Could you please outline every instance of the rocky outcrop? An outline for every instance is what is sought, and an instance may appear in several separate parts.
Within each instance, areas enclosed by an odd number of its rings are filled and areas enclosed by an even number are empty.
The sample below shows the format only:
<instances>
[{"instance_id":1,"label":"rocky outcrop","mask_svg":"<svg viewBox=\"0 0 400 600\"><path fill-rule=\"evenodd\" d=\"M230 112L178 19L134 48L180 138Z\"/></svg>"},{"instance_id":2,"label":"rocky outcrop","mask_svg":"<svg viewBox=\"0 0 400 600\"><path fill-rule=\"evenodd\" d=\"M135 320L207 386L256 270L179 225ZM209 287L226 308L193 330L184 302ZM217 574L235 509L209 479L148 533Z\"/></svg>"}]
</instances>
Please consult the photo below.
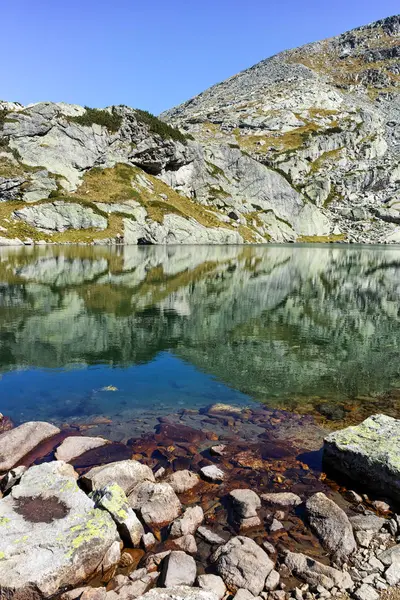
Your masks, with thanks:
<instances>
[{"instance_id":1,"label":"rocky outcrop","mask_svg":"<svg viewBox=\"0 0 400 600\"><path fill-rule=\"evenodd\" d=\"M378 414L370 417L358 425L334 432L326 437L324 444L324 458L327 464L342 473L368 485L379 493L397 500L400 498L400 467L398 458L400 439L400 421L382 414Z\"/></svg>"},{"instance_id":2,"label":"rocky outcrop","mask_svg":"<svg viewBox=\"0 0 400 600\"><path fill-rule=\"evenodd\" d=\"M0 589L3 596L9 598L31 598L48 597L64 586L77 585L93 574L112 545L118 538L115 524L108 513L94 508L94 503L77 486L75 473L72 467L60 461L56 461L32 467L24 473L19 484L13 488L8 496L0 501Z\"/></svg>"}]
</instances>

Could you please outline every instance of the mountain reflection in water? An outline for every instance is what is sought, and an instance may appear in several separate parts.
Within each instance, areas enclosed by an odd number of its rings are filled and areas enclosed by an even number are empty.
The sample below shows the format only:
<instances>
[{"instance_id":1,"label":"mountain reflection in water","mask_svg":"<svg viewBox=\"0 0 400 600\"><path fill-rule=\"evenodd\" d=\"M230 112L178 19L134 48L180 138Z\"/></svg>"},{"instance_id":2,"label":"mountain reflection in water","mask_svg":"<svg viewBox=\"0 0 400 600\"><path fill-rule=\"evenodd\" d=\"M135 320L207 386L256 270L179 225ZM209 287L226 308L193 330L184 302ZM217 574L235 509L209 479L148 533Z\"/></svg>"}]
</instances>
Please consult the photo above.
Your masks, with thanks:
<instances>
[{"instance_id":1,"label":"mountain reflection in water","mask_svg":"<svg viewBox=\"0 0 400 600\"><path fill-rule=\"evenodd\" d=\"M356 404L388 412L397 413L397 393L381 395L400 386L399 359L400 337L399 304L400 276L400 247L373 247L270 245L239 247L228 246L124 247L116 248L79 246L4 248L0 251L0 379L1 411L19 421L35 418L59 420L94 414L120 415L138 408L143 412L168 410L219 401L246 404L254 400L274 406L308 412L315 410L337 421Z\"/></svg>"}]
</instances>

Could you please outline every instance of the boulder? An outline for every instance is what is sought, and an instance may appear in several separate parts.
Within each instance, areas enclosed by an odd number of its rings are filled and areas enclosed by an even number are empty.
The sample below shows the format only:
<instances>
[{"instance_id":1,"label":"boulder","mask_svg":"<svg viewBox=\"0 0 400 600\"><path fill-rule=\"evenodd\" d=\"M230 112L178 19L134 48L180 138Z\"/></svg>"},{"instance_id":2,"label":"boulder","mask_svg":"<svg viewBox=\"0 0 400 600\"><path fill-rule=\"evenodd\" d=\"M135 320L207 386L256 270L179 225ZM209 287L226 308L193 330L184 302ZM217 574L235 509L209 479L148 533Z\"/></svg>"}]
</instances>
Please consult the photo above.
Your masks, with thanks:
<instances>
[{"instance_id":1,"label":"boulder","mask_svg":"<svg viewBox=\"0 0 400 600\"><path fill-rule=\"evenodd\" d=\"M197 581L197 585L202 589L208 590L212 591L217 594L219 600L222 600L226 592L226 587L222 578L216 575L212 574L203 574L198 576Z\"/></svg>"},{"instance_id":2,"label":"boulder","mask_svg":"<svg viewBox=\"0 0 400 600\"><path fill-rule=\"evenodd\" d=\"M186 585L181 585L169 588L154 588L136 600L219 600L218 596L214 591L206 590L200 588L190 587Z\"/></svg>"},{"instance_id":3,"label":"boulder","mask_svg":"<svg viewBox=\"0 0 400 600\"><path fill-rule=\"evenodd\" d=\"M285 559L285 565L298 577L306 582L310 585L316 587L320 585L329 590L334 587L344 590L351 589L353 585L353 581L348 573L320 563L309 557L300 553L287 552Z\"/></svg>"},{"instance_id":4,"label":"boulder","mask_svg":"<svg viewBox=\"0 0 400 600\"><path fill-rule=\"evenodd\" d=\"M107 464L103 466L94 467L82 477L82 484L90 491L101 488L109 483L115 482L122 488L126 495L129 495L136 485L144 481L154 481L154 475L149 467L134 460L125 460Z\"/></svg>"},{"instance_id":5,"label":"boulder","mask_svg":"<svg viewBox=\"0 0 400 600\"><path fill-rule=\"evenodd\" d=\"M167 483L154 483L151 481L144 481L136 486L128 498L128 502L133 509L139 511L143 520L147 525L159 527L165 526L178 517L181 511L181 504L172 487Z\"/></svg>"},{"instance_id":6,"label":"boulder","mask_svg":"<svg viewBox=\"0 0 400 600\"><path fill-rule=\"evenodd\" d=\"M27 422L15 428L5 432L0 435L0 472L8 471L20 462L20 460L42 442L60 433L60 429L51 424L44 422Z\"/></svg>"},{"instance_id":7,"label":"boulder","mask_svg":"<svg viewBox=\"0 0 400 600\"><path fill-rule=\"evenodd\" d=\"M279 492L277 493L270 493L262 494L261 498L265 503L286 508L287 507L298 506L302 502L301 498L297 495L293 493L289 492Z\"/></svg>"},{"instance_id":8,"label":"boulder","mask_svg":"<svg viewBox=\"0 0 400 600\"><path fill-rule=\"evenodd\" d=\"M204 518L204 514L202 509L199 505L194 507L190 507L185 510L184 514L173 522L171 526L170 535L173 537L178 537L187 535L195 533L199 525L203 522Z\"/></svg>"},{"instance_id":9,"label":"boulder","mask_svg":"<svg viewBox=\"0 0 400 600\"><path fill-rule=\"evenodd\" d=\"M7 472L1 480L0 483L0 490L3 494L11 489L15 484L19 482L23 474L27 470L26 466L21 465Z\"/></svg>"},{"instance_id":10,"label":"boulder","mask_svg":"<svg viewBox=\"0 0 400 600\"><path fill-rule=\"evenodd\" d=\"M400 451L400 420L381 414L377 414L370 417L357 426L352 426L329 434L324 440L324 459L327 465L369 487L384 496L389 496L396 500L400 500L400 463L398 459Z\"/></svg>"},{"instance_id":11,"label":"boulder","mask_svg":"<svg viewBox=\"0 0 400 600\"><path fill-rule=\"evenodd\" d=\"M42 229L62 232L69 229L85 229L92 228L102 230L106 229L108 225L107 219L93 210L92 208L82 205L77 202L56 201L51 203L45 203L33 206L26 207L14 211L14 216L19 219L32 226Z\"/></svg>"},{"instance_id":12,"label":"boulder","mask_svg":"<svg viewBox=\"0 0 400 600\"><path fill-rule=\"evenodd\" d=\"M222 578L230 591L235 592L241 588L246 589L256 596L264 589L265 582L267 577L273 568L273 563L266 553L251 539L244 536L237 536L218 548L212 557L217 572Z\"/></svg>"},{"instance_id":13,"label":"boulder","mask_svg":"<svg viewBox=\"0 0 400 600\"><path fill-rule=\"evenodd\" d=\"M164 561L161 577L163 584L166 588L177 586L186 585L190 586L194 584L197 572L196 564L193 558L184 552L182 551L172 551Z\"/></svg>"},{"instance_id":14,"label":"boulder","mask_svg":"<svg viewBox=\"0 0 400 600\"><path fill-rule=\"evenodd\" d=\"M230 492L229 497L232 503L232 506L234 511L238 517L242 518L257 517L257 511L261 506L261 501L258 495L253 491L249 489L237 489Z\"/></svg>"},{"instance_id":15,"label":"boulder","mask_svg":"<svg viewBox=\"0 0 400 600\"><path fill-rule=\"evenodd\" d=\"M345 512L334 502L328 498L322 492L318 492L309 498L306 502L306 510L308 519L312 528L316 533L320 539L323 545L333 556L333 560L339 564L344 561L355 551L357 547L351 524Z\"/></svg>"},{"instance_id":16,"label":"boulder","mask_svg":"<svg viewBox=\"0 0 400 600\"><path fill-rule=\"evenodd\" d=\"M168 482L176 493L183 493L191 489L196 486L199 482L199 476L195 473L188 470L184 470L175 472L168 477L166 481Z\"/></svg>"},{"instance_id":17,"label":"boulder","mask_svg":"<svg viewBox=\"0 0 400 600\"><path fill-rule=\"evenodd\" d=\"M116 524L119 532L123 540L129 545L134 547L138 547L144 534L144 529L141 523L131 507L129 506L127 498L121 487L115 483L111 483L93 492L91 496L94 501L96 506L108 511Z\"/></svg>"},{"instance_id":18,"label":"boulder","mask_svg":"<svg viewBox=\"0 0 400 600\"><path fill-rule=\"evenodd\" d=\"M66 462L69 462L78 457L89 450L103 446L111 442L100 437L88 437L70 436L65 439L56 450L55 457L58 460L62 460Z\"/></svg>"},{"instance_id":19,"label":"boulder","mask_svg":"<svg viewBox=\"0 0 400 600\"><path fill-rule=\"evenodd\" d=\"M13 488L8 496L0 501L0 589L5 598L36 598L38 593L46 597L53 595L62 586L76 586L85 580L95 572L114 543L119 539L114 521L106 511L96 509L93 502L77 485L75 472L71 466L61 461L55 461L31 467L23 475L19 484Z\"/></svg>"}]
</instances>

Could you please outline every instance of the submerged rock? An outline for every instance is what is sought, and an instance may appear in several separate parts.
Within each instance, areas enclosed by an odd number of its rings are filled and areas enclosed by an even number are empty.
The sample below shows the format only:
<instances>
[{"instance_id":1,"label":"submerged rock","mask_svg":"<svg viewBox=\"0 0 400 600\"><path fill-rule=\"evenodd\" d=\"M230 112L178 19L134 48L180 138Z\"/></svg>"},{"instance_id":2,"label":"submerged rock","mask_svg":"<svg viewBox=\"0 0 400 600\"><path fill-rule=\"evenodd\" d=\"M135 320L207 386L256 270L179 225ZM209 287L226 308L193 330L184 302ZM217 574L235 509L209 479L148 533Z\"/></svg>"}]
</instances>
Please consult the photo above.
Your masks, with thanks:
<instances>
[{"instance_id":1,"label":"submerged rock","mask_svg":"<svg viewBox=\"0 0 400 600\"><path fill-rule=\"evenodd\" d=\"M37 421L22 423L24 424L5 432L0 435L0 471L7 471L19 463L20 460L42 442L60 433L60 429L49 423Z\"/></svg>"},{"instance_id":2,"label":"submerged rock","mask_svg":"<svg viewBox=\"0 0 400 600\"><path fill-rule=\"evenodd\" d=\"M19 484L13 488L8 496L0 501L0 589L5 598L36 598L38 593L46 597L52 595L60 588L67 585L77 585L94 573L111 547L119 538L114 521L108 513L95 508L92 500L77 486L75 473L72 466L60 461L56 461L32 467L24 473Z\"/></svg>"},{"instance_id":3,"label":"submerged rock","mask_svg":"<svg viewBox=\"0 0 400 600\"><path fill-rule=\"evenodd\" d=\"M350 427L332 433L325 438L324 445L324 458L327 464L332 466L336 470L384 495L389 496L397 500L400 500L400 420L381 414L377 414L368 418L359 425Z\"/></svg>"},{"instance_id":4,"label":"submerged rock","mask_svg":"<svg viewBox=\"0 0 400 600\"><path fill-rule=\"evenodd\" d=\"M250 538L242 536L238 536L233 538L223 546L219 547L213 555L212 560L215 564L217 572L222 578L230 591L235 592L241 588L248 589L253 595L257 595L263 590L265 583L267 577L273 568L273 563L266 553Z\"/></svg>"},{"instance_id":5,"label":"submerged rock","mask_svg":"<svg viewBox=\"0 0 400 600\"><path fill-rule=\"evenodd\" d=\"M202 468L201 471L202 476L208 481L215 483L221 483L224 479L225 475L223 471L215 465L210 465Z\"/></svg>"},{"instance_id":6,"label":"submerged rock","mask_svg":"<svg viewBox=\"0 0 400 600\"><path fill-rule=\"evenodd\" d=\"M310 497L306 503L306 509L308 518L312 529L316 532L325 548L332 554L335 562L340 563L346 560L357 548L351 524L345 512L334 502L328 498L321 491Z\"/></svg>"},{"instance_id":7,"label":"submerged rock","mask_svg":"<svg viewBox=\"0 0 400 600\"><path fill-rule=\"evenodd\" d=\"M93 490L98 489L112 482L117 483L128 496L135 486L144 481L155 481L153 473L149 467L134 460L126 460L111 463L101 466L95 467L82 477L82 482L88 490Z\"/></svg>"},{"instance_id":8,"label":"submerged rock","mask_svg":"<svg viewBox=\"0 0 400 600\"><path fill-rule=\"evenodd\" d=\"M57 460L62 460L66 462L69 462L83 454L89 450L103 446L111 442L102 438L94 437L88 437L70 436L65 439L56 450L55 456Z\"/></svg>"}]
</instances>

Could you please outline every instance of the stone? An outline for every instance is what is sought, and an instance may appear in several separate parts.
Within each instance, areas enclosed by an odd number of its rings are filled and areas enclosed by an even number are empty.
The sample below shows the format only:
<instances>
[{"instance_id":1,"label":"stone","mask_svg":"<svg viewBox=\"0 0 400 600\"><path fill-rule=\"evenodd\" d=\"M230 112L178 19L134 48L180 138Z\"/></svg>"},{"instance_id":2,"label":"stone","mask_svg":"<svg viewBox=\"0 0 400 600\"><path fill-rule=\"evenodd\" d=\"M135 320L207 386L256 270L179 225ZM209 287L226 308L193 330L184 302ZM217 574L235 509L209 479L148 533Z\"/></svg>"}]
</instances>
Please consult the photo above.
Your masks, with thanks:
<instances>
[{"instance_id":1,"label":"stone","mask_svg":"<svg viewBox=\"0 0 400 600\"><path fill-rule=\"evenodd\" d=\"M361 515L357 515L349 519L354 531L371 531L375 533L381 530L385 523L386 523L386 519L383 518L371 513L372 514Z\"/></svg>"},{"instance_id":2,"label":"stone","mask_svg":"<svg viewBox=\"0 0 400 600\"><path fill-rule=\"evenodd\" d=\"M189 586L193 585L196 579L197 570L195 560L183 551L172 551L166 558L164 562L161 577L163 584L166 588L171 587L185 585Z\"/></svg>"},{"instance_id":3,"label":"stone","mask_svg":"<svg viewBox=\"0 0 400 600\"><path fill-rule=\"evenodd\" d=\"M219 444L219 445L212 446L210 449L210 453L213 455L218 456L224 456L225 453L226 455L226 450L227 446L223 444Z\"/></svg>"},{"instance_id":4,"label":"stone","mask_svg":"<svg viewBox=\"0 0 400 600\"><path fill-rule=\"evenodd\" d=\"M139 547L142 537L144 534L144 529L142 524L128 503L127 498L122 488L117 483L110 483L105 486L92 492L91 496L96 506L108 511L116 524L122 539L129 545L135 547Z\"/></svg>"},{"instance_id":5,"label":"stone","mask_svg":"<svg viewBox=\"0 0 400 600\"><path fill-rule=\"evenodd\" d=\"M233 596L233 600L254 600L254 595L246 589L242 588L237 590L236 594Z\"/></svg>"},{"instance_id":6,"label":"stone","mask_svg":"<svg viewBox=\"0 0 400 600\"><path fill-rule=\"evenodd\" d=\"M334 502L328 498L322 492L318 492L309 498L306 502L306 510L308 519L312 528L317 534L320 539L322 544L333 556L333 561L339 564L345 561L355 551L357 546L355 540L352 527L346 513Z\"/></svg>"},{"instance_id":7,"label":"stone","mask_svg":"<svg viewBox=\"0 0 400 600\"><path fill-rule=\"evenodd\" d=\"M107 551L104 556L101 565L101 569L103 573L106 572L114 566L118 564L120 560L121 556L121 542L118 540L113 543Z\"/></svg>"},{"instance_id":8,"label":"stone","mask_svg":"<svg viewBox=\"0 0 400 600\"><path fill-rule=\"evenodd\" d=\"M115 524L110 515L106 512L95 508L93 501L77 486L75 472L71 466L61 461L55 461L31 467L23 475L19 484L13 487L9 495L0 501L0 526L2 530L0 538L0 556L2 557L0 571L0 588L6 597L36 597L37 591L45 597L53 595L56 591L64 586L76 586L94 574L110 549L119 538Z\"/></svg>"},{"instance_id":9,"label":"stone","mask_svg":"<svg viewBox=\"0 0 400 600\"><path fill-rule=\"evenodd\" d=\"M0 482L0 490L3 494L10 490L13 486L19 482L22 476L27 469L27 467L22 465L12 469L6 473Z\"/></svg>"},{"instance_id":10,"label":"stone","mask_svg":"<svg viewBox=\"0 0 400 600\"><path fill-rule=\"evenodd\" d=\"M196 541L193 535L188 534L183 536L182 536L173 540L173 543L175 547L189 554L197 554L197 546Z\"/></svg>"},{"instance_id":11,"label":"stone","mask_svg":"<svg viewBox=\"0 0 400 600\"><path fill-rule=\"evenodd\" d=\"M269 529L271 533L284 529L284 528L283 524L276 519L274 518L271 524Z\"/></svg>"},{"instance_id":12,"label":"stone","mask_svg":"<svg viewBox=\"0 0 400 600\"><path fill-rule=\"evenodd\" d=\"M175 472L168 477L166 481L170 484L173 489L176 493L183 493L191 489L196 486L199 482L199 476L195 473L191 472L188 470L184 470Z\"/></svg>"},{"instance_id":13,"label":"stone","mask_svg":"<svg viewBox=\"0 0 400 600\"><path fill-rule=\"evenodd\" d=\"M361 547L365 548L369 548L370 545L375 534L371 531L367 531L361 530L359 531L355 531L355 538L357 542Z\"/></svg>"},{"instance_id":14,"label":"stone","mask_svg":"<svg viewBox=\"0 0 400 600\"><path fill-rule=\"evenodd\" d=\"M233 509L236 514L241 518L256 517L257 515L257 511L261 506L261 501L258 495L253 491L249 489L237 489L230 492L229 497L232 503Z\"/></svg>"},{"instance_id":15,"label":"stone","mask_svg":"<svg viewBox=\"0 0 400 600\"><path fill-rule=\"evenodd\" d=\"M262 545L263 549L270 555L276 554L276 551L274 547L270 542L266 541L264 541Z\"/></svg>"},{"instance_id":16,"label":"stone","mask_svg":"<svg viewBox=\"0 0 400 600\"><path fill-rule=\"evenodd\" d=\"M260 518L258 516L254 516L254 517L243 518L239 517L239 527L241 532L245 530L253 528L260 527L262 523Z\"/></svg>"},{"instance_id":17,"label":"stone","mask_svg":"<svg viewBox=\"0 0 400 600\"><path fill-rule=\"evenodd\" d=\"M202 509L199 505L194 507L190 507L185 510L184 514L173 522L171 526L170 533L171 537L179 537L195 533L199 525L203 522L204 518L204 514Z\"/></svg>"},{"instance_id":18,"label":"stone","mask_svg":"<svg viewBox=\"0 0 400 600\"><path fill-rule=\"evenodd\" d=\"M159 574L155 572L149 573L142 569L140 569L132 573L129 578L125 578L126 580L122 585L116 588L117 596L118 600L132 600L141 596L147 592L154 584L157 581Z\"/></svg>"},{"instance_id":19,"label":"stone","mask_svg":"<svg viewBox=\"0 0 400 600\"><path fill-rule=\"evenodd\" d=\"M154 554L151 555L146 558L145 565L146 569L151 572L152 571L157 570L157 569L166 557L170 554L171 550L166 551Z\"/></svg>"},{"instance_id":20,"label":"stone","mask_svg":"<svg viewBox=\"0 0 400 600\"><path fill-rule=\"evenodd\" d=\"M400 563L394 562L393 562L388 568L385 573L385 578L388 584L392 586L398 585L400 581Z\"/></svg>"},{"instance_id":21,"label":"stone","mask_svg":"<svg viewBox=\"0 0 400 600\"><path fill-rule=\"evenodd\" d=\"M168 524L179 516L182 508L179 500L171 486L167 483L154 483L151 481L144 481L136 486L128 497L128 501L130 505L134 510L138 510L145 523L150 526L162 527Z\"/></svg>"},{"instance_id":22,"label":"stone","mask_svg":"<svg viewBox=\"0 0 400 600\"><path fill-rule=\"evenodd\" d=\"M216 533L207 528L203 526L199 526L197 530L197 534L206 541L211 544L212 544L218 545L223 544L227 541L226 540Z\"/></svg>"},{"instance_id":23,"label":"stone","mask_svg":"<svg viewBox=\"0 0 400 600\"><path fill-rule=\"evenodd\" d=\"M324 443L324 460L337 470L369 487L377 492L390 497L396 500L400 500L400 464L398 460L398 455L400 451L400 421L386 415L378 414L366 419L359 425L333 432L326 437Z\"/></svg>"},{"instance_id":24,"label":"stone","mask_svg":"<svg viewBox=\"0 0 400 600\"><path fill-rule=\"evenodd\" d=\"M287 507L297 506L301 504L302 500L299 496L290 492L278 492L276 493L267 493L261 495L261 499L268 504L282 507L286 508Z\"/></svg>"},{"instance_id":25,"label":"stone","mask_svg":"<svg viewBox=\"0 0 400 600\"><path fill-rule=\"evenodd\" d=\"M376 500L377 501L373 501L372 504L375 509L380 512L389 512L390 510L390 506L387 502Z\"/></svg>"},{"instance_id":26,"label":"stone","mask_svg":"<svg viewBox=\"0 0 400 600\"><path fill-rule=\"evenodd\" d=\"M178 586L166 588L156 588L152 589L142 596L139 597L138 600L220 600L215 592L208 590L204 590L200 588L191 587L184 585L178 585Z\"/></svg>"},{"instance_id":27,"label":"stone","mask_svg":"<svg viewBox=\"0 0 400 600\"><path fill-rule=\"evenodd\" d=\"M285 559L285 565L297 576L310 585L315 587L322 584L326 589L331 590L334 586L342 590L352 589L353 585L353 581L348 573L323 564L303 554L299 553L287 552Z\"/></svg>"},{"instance_id":28,"label":"stone","mask_svg":"<svg viewBox=\"0 0 400 600\"><path fill-rule=\"evenodd\" d=\"M110 442L102 438L70 436L65 439L58 447L55 453L55 458L62 461L69 462L78 457L89 450L103 446Z\"/></svg>"},{"instance_id":29,"label":"stone","mask_svg":"<svg viewBox=\"0 0 400 600\"><path fill-rule=\"evenodd\" d=\"M60 433L60 429L46 422L27 422L15 428L5 432L0 435L0 472L8 471L18 464L23 457L44 441Z\"/></svg>"},{"instance_id":30,"label":"stone","mask_svg":"<svg viewBox=\"0 0 400 600\"><path fill-rule=\"evenodd\" d=\"M210 465L202 468L200 472L203 477L208 481L209 481L213 483L221 483L224 479L225 475L223 471L215 465Z\"/></svg>"},{"instance_id":31,"label":"stone","mask_svg":"<svg viewBox=\"0 0 400 600\"><path fill-rule=\"evenodd\" d=\"M221 600L225 595L226 591L226 587L222 578L216 575L212 574L203 574L198 576L197 580L197 584L201 589L213 591L217 596Z\"/></svg>"},{"instance_id":32,"label":"stone","mask_svg":"<svg viewBox=\"0 0 400 600\"><path fill-rule=\"evenodd\" d=\"M358 600L377 600L379 599L379 595L370 584L362 584L354 593L354 597Z\"/></svg>"},{"instance_id":33,"label":"stone","mask_svg":"<svg viewBox=\"0 0 400 600\"><path fill-rule=\"evenodd\" d=\"M134 460L126 460L106 464L103 466L94 467L81 477L82 483L89 491L101 488L109 483L117 483L123 490L127 497L135 487L140 483L147 481L151 482L154 481L154 475L149 467Z\"/></svg>"},{"instance_id":34,"label":"stone","mask_svg":"<svg viewBox=\"0 0 400 600\"><path fill-rule=\"evenodd\" d=\"M156 539L153 533L149 532L142 535L142 543L144 547L145 550L147 551L156 544Z\"/></svg>"},{"instance_id":35,"label":"stone","mask_svg":"<svg viewBox=\"0 0 400 600\"><path fill-rule=\"evenodd\" d=\"M400 544L391 547L378 554L377 558L382 564L386 566L390 566L391 564L396 563L400 564Z\"/></svg>"},{"instance_id":36,"label":"stone","mask_svg":"<svg viewBox=\"0 0 400 600\"><path fill-rule=\"evenodd\" d=\"M225 544L217 549L211 559L215 566L217 572L222 578L230 591L235 592L241 588L245 588L254 595L258 595L264 588L265 582L267 577L273 568L273 563L266 553L251 539L244 536L238 536L232 538Z\"/></svg>"},{"instance_id":37,"label":"stone","mask_svg":"<svg viewBox=\"0 0 400 600\"><path fill-rule=\"evenodd\" d=\"M274 569L269 573L265 582L265 587L263 588L267 591L273 591L278 587L280 580L280 576L278 572Z\"/></svg>"}]
</instances>

